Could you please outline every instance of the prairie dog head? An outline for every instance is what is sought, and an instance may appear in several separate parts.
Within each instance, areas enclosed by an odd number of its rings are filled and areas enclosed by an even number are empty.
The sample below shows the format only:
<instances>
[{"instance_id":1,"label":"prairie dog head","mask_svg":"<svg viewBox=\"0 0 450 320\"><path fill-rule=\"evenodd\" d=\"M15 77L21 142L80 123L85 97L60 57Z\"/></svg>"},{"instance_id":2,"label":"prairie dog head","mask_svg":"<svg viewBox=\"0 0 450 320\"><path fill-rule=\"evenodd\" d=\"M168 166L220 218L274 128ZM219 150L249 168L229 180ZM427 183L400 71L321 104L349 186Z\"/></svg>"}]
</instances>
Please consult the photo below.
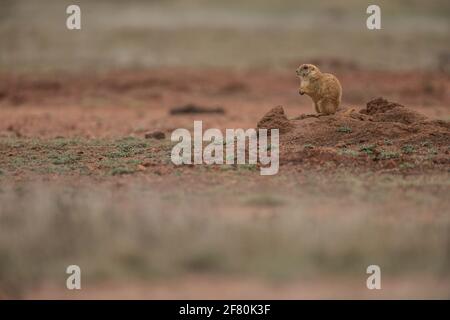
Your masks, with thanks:
<instances>
[{"instance_id":1,"label":"prairie dog head","mask_svg":"<svg viewBox=\"0 0 450 320\"><path fill-rule=\"evenodd\" d=\"M299 78L311 78L319 75L321 73L320 72L319 68L314 65L310 64L303 64L297 68L296 73Z\"/></svg>"}]
</instances>

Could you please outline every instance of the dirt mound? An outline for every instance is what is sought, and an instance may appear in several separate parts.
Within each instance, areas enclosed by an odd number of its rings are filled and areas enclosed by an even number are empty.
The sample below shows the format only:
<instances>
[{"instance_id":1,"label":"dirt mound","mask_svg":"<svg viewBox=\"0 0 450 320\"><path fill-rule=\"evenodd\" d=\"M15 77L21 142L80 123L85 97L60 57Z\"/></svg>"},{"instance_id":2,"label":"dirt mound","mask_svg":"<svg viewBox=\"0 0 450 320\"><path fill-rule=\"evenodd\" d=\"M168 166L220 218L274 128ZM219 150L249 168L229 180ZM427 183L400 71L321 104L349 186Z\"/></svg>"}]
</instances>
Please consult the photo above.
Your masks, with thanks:
<instances>
[{"instance_id":1,"label":"dirt mound","mask_svg":"<svg viewBox=\"0 0 450 320\"><path fill-rule=\"evenodd\" d=\"M448 170L450 162L450 123L442 120L428 120L425 116L397 103L378 98L367 103L367 107L359 112L343 113L327 116L301 116L292 120L287 119L281 106L276 107L267 113L258 123L257 127L271 129L276 128L280 129L280 163L300 163L331 167L341 166L387 168L391 169L396 168L409 169L442 166L444 170Z\"/></svg>"},{"instance_id":2,"label":"dirt mound","mask_svg":"<svg viewBox=\"0 0 450 320\"><path fill-rule=\"evenodd\" d=\"M271 110L258 122L257 127L258 129L262 128L269 129L279 129L279 133L285 133L289 131L293 128L293 124L288 120L285 114L282 106L277 106Z\"/></svg>"},{"instance_id":3,"label":"dirt mound","mask_svg":"<svg viewBox=\"0 0 450 320\"><path fill-rule=\"evenodd\" d=\"M367 103L366 109L363 109L359 112L367 115L371 115L373 120L379 122L398 122L407 124L411 124L417 122L426 120L425 116L419 113L407 108L404 106L394 102L390 102L380 97L371 101Z\"/></svg>"}]
</instances>

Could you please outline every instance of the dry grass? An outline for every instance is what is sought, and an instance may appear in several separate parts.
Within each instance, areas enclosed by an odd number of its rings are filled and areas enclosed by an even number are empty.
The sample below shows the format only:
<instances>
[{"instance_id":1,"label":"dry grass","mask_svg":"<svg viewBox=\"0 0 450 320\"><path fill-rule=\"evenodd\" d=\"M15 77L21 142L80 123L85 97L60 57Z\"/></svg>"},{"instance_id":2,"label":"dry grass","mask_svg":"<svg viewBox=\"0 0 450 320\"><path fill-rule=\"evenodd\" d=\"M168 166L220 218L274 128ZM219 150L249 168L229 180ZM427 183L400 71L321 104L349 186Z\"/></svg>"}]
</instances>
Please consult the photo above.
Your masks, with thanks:
<instances>
[{"instance_id":1,"label":"dry grass","mask_svg":"<svg viewBox=\"0 0 450 320\"><path fill-rule=\"evenodd\" d=\"M371 264L381 265L384 276L393 279L400 277L446 279L449 275L449 204L445 196L449 191L448 177L423 177L411 178L371 176L357 177L343 173L332 176L308 175L301 177L301 184L287 176L277 177L278 181L295 191L280 193L279 188L251 186L235 173L233 179L238 179L239 187L217 186L208 187L206 192L187 191L182 182L176 191L163 191L152 185L132 183L120 188L105 185L68 187L59 185L29 184L1 188L0 200L0 292L11 297L19 297L41 284L54 283L64 285L66 265L76 264L81 266L85 284L164 279L199 274L221 275L257 278L273 281L313 277L349 277L355 279L365 279L365 268Z\"/></svg>"},{"instance_id":2,"label":"dry grass","mask_svg":"<svg viewBox=\"0 0 450 320\"><path fill-rule=\"evenodd\" d=\"M125 3L118 1L90 1L82 0L77 2L82 8L82 31L72 33L65 28L65 9L67 4L52 0L38 1L16 0L5 2L0 10L0 37L2 41L2 51L0 55L0 66L5 69L32 71L95 69L104 69L122 67L188 66L201 67L210 66L250 68L267 66L280 68L291 67L304 59L336 58L370 67L398 69L437 68L440 55L448 55L448 20L450 9L447 1L424 2L420 1L406 2L378 1L382 8L383 30L375 32L367 31L365 24L367 4L356 1L335 2L323 1L302 2L296 1L229 1L225 4L221 1L134 1Z\"/></svg>"}]
</instances>

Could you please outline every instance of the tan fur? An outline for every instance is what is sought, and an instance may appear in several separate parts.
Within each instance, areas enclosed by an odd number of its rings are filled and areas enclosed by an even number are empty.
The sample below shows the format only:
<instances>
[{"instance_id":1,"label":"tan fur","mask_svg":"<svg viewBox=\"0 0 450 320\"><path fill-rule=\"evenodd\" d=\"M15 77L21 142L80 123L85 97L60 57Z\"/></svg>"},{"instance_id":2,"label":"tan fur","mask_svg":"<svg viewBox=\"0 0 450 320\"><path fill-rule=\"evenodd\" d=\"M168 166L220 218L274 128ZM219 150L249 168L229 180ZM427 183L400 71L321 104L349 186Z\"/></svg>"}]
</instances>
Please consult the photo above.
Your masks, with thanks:
<instances>
[{"instance_id":1,"label":"tan fur","mask_svg":"<svg viewBox=\"0 0 450 320\"><path fill-rule=\"evenodd\" d=\"M317 113L325 115L335 114L341 102L342 92L342 88L338 79L334 75L326 73L322 73L317 67L311 64L302 64L296 71L297 75L301 80L299 91L301 95L305 94L311 97L314 103L315 109Z\"/></svg>"}]
</instances>

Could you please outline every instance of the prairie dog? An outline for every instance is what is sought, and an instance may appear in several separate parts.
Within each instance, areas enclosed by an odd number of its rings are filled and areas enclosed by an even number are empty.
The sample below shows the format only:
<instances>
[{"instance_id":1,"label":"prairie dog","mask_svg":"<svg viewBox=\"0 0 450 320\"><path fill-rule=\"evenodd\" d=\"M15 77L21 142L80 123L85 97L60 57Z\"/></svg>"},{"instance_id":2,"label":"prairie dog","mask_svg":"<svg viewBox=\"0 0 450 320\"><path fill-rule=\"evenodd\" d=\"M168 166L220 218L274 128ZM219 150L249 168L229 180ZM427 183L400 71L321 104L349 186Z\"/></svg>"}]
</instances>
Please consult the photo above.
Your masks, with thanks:
<instances>
[{"instance_id":1,"label":"prairie dog","mask_svg":"<svg viewBox=\"0 0 450 320\"><path fill-rule=\"evenodd\" d=\"M306 94L313 100L316 112L320 115L327 115L336 113L341 101L342 93L342 88L340 82L334 75L327 73L322 73L316 65L308 64L302 64L296 71L297 75L301 80L299 91L300 95Z\"/></svg>"}]
</instances>

